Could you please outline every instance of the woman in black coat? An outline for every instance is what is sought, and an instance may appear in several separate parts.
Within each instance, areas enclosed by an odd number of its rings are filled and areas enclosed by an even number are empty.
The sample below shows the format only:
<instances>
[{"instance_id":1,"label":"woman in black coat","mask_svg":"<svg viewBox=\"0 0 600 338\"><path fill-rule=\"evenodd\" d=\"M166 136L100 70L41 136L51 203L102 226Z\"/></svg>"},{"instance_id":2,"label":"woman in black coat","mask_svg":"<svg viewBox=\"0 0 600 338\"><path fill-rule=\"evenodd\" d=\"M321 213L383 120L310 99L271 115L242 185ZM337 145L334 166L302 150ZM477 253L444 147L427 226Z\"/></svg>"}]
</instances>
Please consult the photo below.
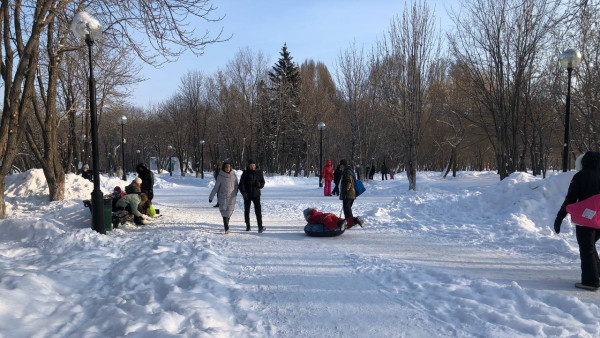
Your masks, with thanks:
<instances>
[{"instance_id":1,"label":"woman in black coat","mask_svg":"<svg viewBox=\"0 0 600 338\"><path fill-rule=\"evenodd\" d=\"M138 173L138 177L142 180L140 189L141 193L145 193L148 197L148 200L152 201L153 197L153 193L154 177L153 173L142 163L141 163L136 166L136 172Z\"/></svg>"},{"instance_id":2,"label":"woman in black coat","mask_svg":"<svg viewBox=\"0 0 600 338\"><path fill-rule=\"evenodd\" d=\"M600 152L586 152L581 159L581 170L574 175L571 181L566 197L556 217L554 224L555 233L559 233L562 221L565 217L567 213L566 206L586 199L592 196L600 193ZM579 247L582 274L581 275L581 283L576 283L575 287L591 290L596 290L600 285L600 261L596 247L596 243L600 238L600 229L594 229L589 227L581 226L576 224L576 236Z\"/></svg>"},{"instance_id":3,"label":"woman in black coat","mask_svg":"<svg viewBox=\"0 0 600 338\"><path fill-rule=\"evenodd\" d=\"M257 168L256 164L253 160L249 160L247 168L243 173L240 179L239 188L244 200L244 217L246 225L246 231L250 231L250 206L252 202L254 205L255 213L258 226L258 232L261 233L265 230L262 223L262 217L260 200L261 190L265 184L264 176L261 170Z\"/></svg>"}]
</instances>

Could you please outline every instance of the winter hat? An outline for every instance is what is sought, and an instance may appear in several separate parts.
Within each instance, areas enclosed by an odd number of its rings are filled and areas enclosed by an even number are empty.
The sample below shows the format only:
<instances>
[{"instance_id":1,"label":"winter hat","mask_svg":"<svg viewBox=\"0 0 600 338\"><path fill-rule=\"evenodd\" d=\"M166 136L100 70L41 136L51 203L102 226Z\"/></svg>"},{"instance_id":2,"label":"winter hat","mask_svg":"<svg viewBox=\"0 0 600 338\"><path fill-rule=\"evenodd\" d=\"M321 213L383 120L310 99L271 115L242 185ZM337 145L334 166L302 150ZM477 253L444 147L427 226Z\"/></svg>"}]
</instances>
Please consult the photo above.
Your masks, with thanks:
<instances>
[{"instance_id":1,"label":"winter hat","mask_svg":"<svg viewBox=\"0 0 600 338\"><path fill-rule=\"evenodd\" d=\"M340 160L340 165L347 166L347 161L345 159L341 159L343 160Z\"/></svg>"},{"instance_id":2,"label":"winter hat","mask_svg":"<svg viewBox=\"0 0 600 338\"><path fill-rule=\"evenodd\" d=\"M89 166L90 165L86 164L82 167L85 169L89 169Z\"/></svg>"},{"instance_id":3,"label":"winter hat","mask_svg":"<svg viewBox=\"0 0 600 338\"><path fill-rule=\"evenodd\" d=\"M586 152L581 161L582 169L595 170L600 170L600 153L598 152L593 151L589 151L587 152Z\"/></svg>"},{"instance_id":4,"label":"winter hat","mask_svg":"<svg viewBox=\"0 0 600 338\"><path fill-rule=\"evenodd\" d=\"M255 164L257 163L253 160L251 159L250 159L248 161L248 165Z\"/></svg>"},{"instance_id":5,"label":"winter hat","mask_svg":"<svg viewBox=\"0 0 600 338\"><path fill-rule=\"evenodd\" d=\"M313 208L306 208L303 212L304 217L307 222L308 220L308 218L315 212L313 211L317 211Z\"/></svg>"},{"instance_id":6,"label":"winter hat","mask_svg":"<svg viewBox=\"0 0 600 338\"><path fill-rule=\"evenodd\" d=\"M114 186L116 187L112 190L115 192L120 192L118 193L122 192L122 190L120 186Z\"/></svg>"},{"instance_id":7,"label":"winter hat","mask_svg":"<svg viewBox=\"0 0 600 338\"><path fill-rule=\"evenodd\" d=\"M135 183L140 184L142 183L142 179L140 177L136 177L134 181Z\"/></svg>"}]
</instances>

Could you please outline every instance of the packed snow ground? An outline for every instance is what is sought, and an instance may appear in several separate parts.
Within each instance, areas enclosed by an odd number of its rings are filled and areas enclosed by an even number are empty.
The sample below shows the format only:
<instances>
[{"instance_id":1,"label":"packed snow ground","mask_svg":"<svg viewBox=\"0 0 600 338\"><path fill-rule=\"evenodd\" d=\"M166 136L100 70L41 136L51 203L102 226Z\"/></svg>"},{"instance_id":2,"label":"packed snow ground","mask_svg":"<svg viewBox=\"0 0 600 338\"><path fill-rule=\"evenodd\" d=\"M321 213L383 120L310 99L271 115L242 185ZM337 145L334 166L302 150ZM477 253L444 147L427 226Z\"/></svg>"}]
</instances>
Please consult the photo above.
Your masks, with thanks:
<instances>
[{"instance_id":1,"label":"packed snow ground","mask_svg":"<svg viewBox=\"0 0 600 338\"><path fill-rule=\"evenodd\" d=\"M252 212L252 233L245 232L242 201L239 195L230 235L223 235L221 215L208 201L213 178L177 177L157 174L154 203L163 216L144 227L126 225L103 236L90 229L91 216L80 200L89 198L93 185L76 175L67 175L67 200L49 203L47 187L41 169L7 177L6 196L9 215L0 224L0 337L447 337L521 337L525 336L600 337L600 294L573 288L580 277L578 252L573 227L567 217L560 235L553 234L552 225L573 173L562 173L543 179L519 172L500 182L493 172L461 172L457 178L442 178L440 173L418 173L418 192L408 191L406 177L398 174L396 180L367 182L367 192L354 203L355 215L365 216L365 228L348 229L340 238L314 238L304 235L302 210L308 207L340 214L341 202L335 197L323 197L316 178L268 177L262 199L265 233L258 235ZM102 177L101 186L107 192L126 183L118 178Z\"/></svg>"}]
</instances>

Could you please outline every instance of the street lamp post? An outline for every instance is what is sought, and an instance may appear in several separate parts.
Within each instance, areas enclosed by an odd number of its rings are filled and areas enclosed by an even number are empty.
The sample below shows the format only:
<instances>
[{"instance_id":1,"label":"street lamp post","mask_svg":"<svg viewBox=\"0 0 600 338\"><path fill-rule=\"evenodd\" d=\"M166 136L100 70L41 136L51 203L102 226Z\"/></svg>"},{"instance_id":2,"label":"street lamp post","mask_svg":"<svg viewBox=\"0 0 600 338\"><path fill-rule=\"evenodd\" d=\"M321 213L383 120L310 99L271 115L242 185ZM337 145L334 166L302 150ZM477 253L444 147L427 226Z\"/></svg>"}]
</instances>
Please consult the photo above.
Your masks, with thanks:
<instances>
[{"instance_id":1,"label":"street lamp post","mask_svg":"<svg viewBox=\"0 0 600 338\"><path fill-rule=\"evenodd\" d=\"M563 155L562 164L563 168L563 172L567 172L569 168L568 154L569 148L569 132L570 110L570 102L571 80L572 69L578 67L581 62L582 56L580 52L576 49L567 49L561 54L559 58L561 66L567 69L568 73L568 86L566 100L566 105L564 135Z\"/></svg>"},{"instance_id":2,"label":"street lamp post","mask_svg":"<svg viewBox=\"0 0 600 338\"><path fill-rule=\"evenodd\" d=\"M204 169L203 152L205 142L204 140L200 140L201 150L201 164L200 169L201 175L201 179L204 179Z\"/></svg>"},{"instance_id":3,"label":"street lamp post","mask_svg":"<svg viewBox=\"0 0 600 338\"><path fill-rule=\"evenodd\" d=\"M320 122L319 124L318 122L318 129L320 132L320 153L319 172L319 187L323 187L322 178L322 172L323 164L322 166L323 154L323 131L325 128L325 124L324 122Z\"/></svg>"},{"instance_id":4,"label":"street lamp post","mask_svg":"<svg viewBox=\"0 0 600 338\"><path fill-rule=\"evenodd\" d=\"M88 159L86 155L87 142L86 141L86 134L82 134L81 136L82 140L81 158L81 162L84 164L88 164Z\"/></svg>"},{"instance_id":5,"label":"street lamp post","mask_svg":"<svg viewBox=\"0 0 600 338\"><path fill-rule=\"evenodd\" d=\"M103 194L100 188L98 142L97 117L96 94L95 81L93 73L92 52L92 47L95 40L101 37L102 31L102 27L98 21L87 12L81 12L76 14L71 25L72 32L77 36L84 39L88 47L89 61L89 101L91 120L92 154L93 164L92 162L94 188L91 194L93 215L92 220L92 225L93 229L105 235L103 211Z\"/></svg>"},{"instance_id":6,"label":"street lamp post","mask_svg":"<svg viewBox=\"0 0 600 338\"><path fill-rule=\"evenodd\" d=\"M124 126L127 122L127 117L124 115L120 115L119 118L119 122L121 126L121 143L122 161L122 165L123 173L122 180L127 181L126 175L125 160L125 150L124 145L126 141L124 137Z\"/></svg>"},{"instance_id":7,"label":"street lamp post","mask_svg":"<svg viewBox=\"0 0 600 338\"><path fill-rule=\"evenodd\" d=\"M173 147L170 145L168 145L169 155L169 173L171 177L172 175L172 153Z\"/></svg>"}]
</instances>

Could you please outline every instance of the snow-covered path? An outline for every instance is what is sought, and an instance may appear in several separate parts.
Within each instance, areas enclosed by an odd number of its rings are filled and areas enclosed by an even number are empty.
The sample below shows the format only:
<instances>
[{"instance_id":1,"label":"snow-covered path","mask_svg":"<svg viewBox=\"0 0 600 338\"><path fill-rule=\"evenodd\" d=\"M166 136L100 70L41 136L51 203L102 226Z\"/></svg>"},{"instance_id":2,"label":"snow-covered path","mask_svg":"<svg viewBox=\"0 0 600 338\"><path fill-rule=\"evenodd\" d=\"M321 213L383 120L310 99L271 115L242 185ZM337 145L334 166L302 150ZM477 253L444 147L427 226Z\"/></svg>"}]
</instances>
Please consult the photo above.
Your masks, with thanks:
<instances>
[{"instance_id":1,"label":"snow-covered path","mask_svg":"<svg viewBox=\"0 0 600 338\"><path fill-rule=\"evenodd\" d=\"M578 258L572 231L565 225L564 235L555 236L547 226L563 196L553 196L569 179L530 180L523 177L499 183L495 174L443 180L437 175L421 175L419 192L406 192L406 180L373 182L354 205L355 215L365 215L365 229L354 228L337 238L308 238L303 232L302 210L307 207L338 213L342 204L336 197L322 197L315 179L269 178L263 193L262 202L266 232L258 235L252 213L253 232L244 232L241 197L232 220L232 233L223 236L221 215L207 200L212 184L191 178L161 178L155 191L155 204L164 216L142 229L128 225L105 236L71 226L87 216L78 205L62 202L60 208L48 206L48 217L33 228L41 238L18 238L17 231L0 241L0 299L0 337L115 337L119 336L138 337L411 337L451 336L470 337L560 336L600 336L600 294L572 288L579 275ZM3 221L9 229L23 227L23 218Z\"/></svg>"}]
</instances>

